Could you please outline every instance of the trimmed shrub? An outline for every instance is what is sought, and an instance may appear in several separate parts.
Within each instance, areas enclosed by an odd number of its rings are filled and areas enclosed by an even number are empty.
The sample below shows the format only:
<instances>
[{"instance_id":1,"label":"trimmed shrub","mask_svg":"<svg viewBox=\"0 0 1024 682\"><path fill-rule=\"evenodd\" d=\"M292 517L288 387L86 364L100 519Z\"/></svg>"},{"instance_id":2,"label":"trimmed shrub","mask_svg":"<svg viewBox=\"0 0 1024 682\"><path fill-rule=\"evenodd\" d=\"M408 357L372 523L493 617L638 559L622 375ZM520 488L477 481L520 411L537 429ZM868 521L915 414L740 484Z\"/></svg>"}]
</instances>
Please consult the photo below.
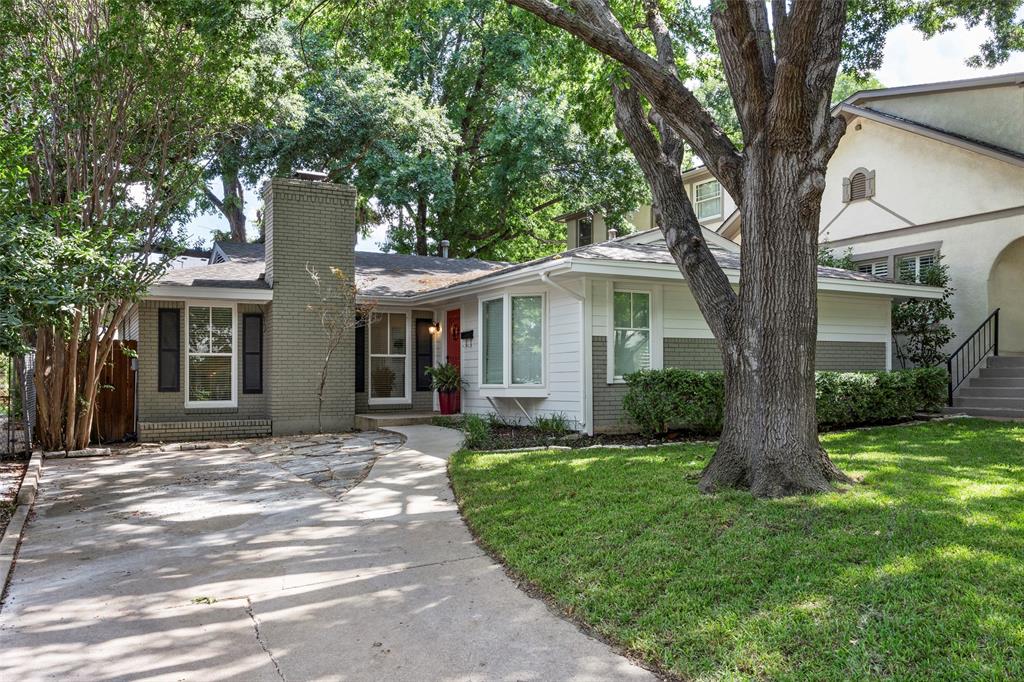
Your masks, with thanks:
<instances>
[{"instance_id":1,"label":"trimmed shrub","mask_svg":"<svg viewBox=\"0 0 1024 682\"><path fill-rule=\"evenodd\" d=\"M722 425L724 402L724 375L719 372L701 372L670 368L662 370L643 370L626 376L628 390L623 402L624 411L643 433L662 433L672 428L683 428L705 434L719 433Z\"/></svg>"},{"instance_id":2,"label":"trimmed shrub","mask_svg":"<svg viewBox=\"0 0 1024 682\"><path fill-rule=\"evenodd\" d=\"M908 418L918 411L933 411L945 403L947 376L943 368L918 368L888 372L820 372L816 374L816 397L819 428L831 429L847 426L886 423ZM628 390L623 402L623 408L630 419L643 433L663 433L676 427L704 434L717 434L721 430L724 405L724 376L718 372L699 372L671 368L663 370L646 370L626 376Z\"/></svg>"},{"instance_id":3,"label":"trimmed shrub","mask_svg":"<svg viewBox=\"0 0 1024 682\"><path fill-rule=\"evenodd\" d=\"M464 447L468 449L482 449L488 446L492 439L492 426L493 420L490 415L486 418L475 414L468 414L463 418L464 443Z\"/></svg>"}]
</instances>

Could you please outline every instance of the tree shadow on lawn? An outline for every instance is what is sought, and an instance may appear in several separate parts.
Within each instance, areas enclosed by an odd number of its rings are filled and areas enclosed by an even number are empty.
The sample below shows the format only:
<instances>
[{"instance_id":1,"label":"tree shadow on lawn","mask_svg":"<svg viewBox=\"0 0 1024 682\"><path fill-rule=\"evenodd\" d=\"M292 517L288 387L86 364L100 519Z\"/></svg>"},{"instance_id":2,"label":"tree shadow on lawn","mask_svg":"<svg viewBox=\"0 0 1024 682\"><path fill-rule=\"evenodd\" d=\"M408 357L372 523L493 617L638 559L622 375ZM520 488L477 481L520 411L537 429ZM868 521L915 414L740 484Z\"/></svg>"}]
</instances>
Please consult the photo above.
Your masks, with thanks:
<instances>
[{"instance_id":1,"label":"tree shadow on lawn","mask_svg":"<svg viewBox=\"0 0 1024 682\"><path fill-rule=\"evenodd\" d=\"M1024 427L972 420L830 434L822 439L838 465L864 481L841 493L763 502L737 490L701 497L695 481L713 446L685 445L645 451L603 451L459 456L452 474L465 511L482 539L514 568L554 597L570 614L685 679L726 676L818 678L887 676L905 678L1022 677L1024 668Z\"/></svg>"}]
</instances>

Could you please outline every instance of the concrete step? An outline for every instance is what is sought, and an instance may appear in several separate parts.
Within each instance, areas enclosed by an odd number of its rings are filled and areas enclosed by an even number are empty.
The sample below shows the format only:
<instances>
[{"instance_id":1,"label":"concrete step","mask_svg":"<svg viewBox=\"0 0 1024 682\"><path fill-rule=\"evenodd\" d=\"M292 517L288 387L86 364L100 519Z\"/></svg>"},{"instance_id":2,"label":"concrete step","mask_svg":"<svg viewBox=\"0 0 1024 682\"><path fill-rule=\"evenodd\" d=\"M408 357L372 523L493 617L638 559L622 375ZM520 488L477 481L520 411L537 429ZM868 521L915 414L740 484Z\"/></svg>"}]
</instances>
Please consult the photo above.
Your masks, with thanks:
<instances>
[{"instance_id":1,"label":"concrete step","mask_svg":"<svg viewBox=\"0 0 1024 682\"><path fill-rule=\"evenodd\" d=\"M1020 419L1024 420L1024 408L1019 410L1000 408L964 407L947 407L943 410L945 414L964 415L986 418L1009 419Z\"/></svg>"},{"instance_id":2,"label":"concrete step","mask_svg":"<svg viewBox=\"0 0 1024 682\"><path fill-rule=\"evenodd\" d=\"M982 369L979 374L981 378L1019 378L1024 379L1024 366L1018 367L1013 366L1009 367L999 366L1001 367L987 367Z\"/></svg>"},{"instance_id":3,"label":"concrete step","mask_svg":"<svg viewBox=\"0 0 1024 682\"><path fill-rule=\"evenodd\" d=\"M1024 356L1010 355L991 356L988 360L988 367L992 368L999 367L1024 367Z\"/></svg>"},{"instance_id":4,"label":"concrete step","mask_svg":"<svg viewBox=\"0 0 1024 682\"><path fill-rule=\"evenodd\" d=\"M969 385L958 390L957 395L961 397L1002 398L1019 398L1024 399L1024 386L1015 387L1003 386L991 386L985 385L981 386Z\"/></svg>"},{"instance_id":5,"label":"concrete step","mask_svg":"<svg viewBox=\"0 0 1024 682\"><path fill-rule=\"evenodd\" d=\"M1024 377L1014 377L988 376L986 377L975 377L969 380L968 386L981 388L986 387L996 387L1019 388L1024 387Z\"/></svg>"},{"instance_id":6,"label":"concrete step","mask_svg":"<svg viewBox=\"0 0 1024 682\"><path fill-rule=\"evenodd\" d=\"M369 413L355 415L354 425L357 430L376 430L396 426L424 424L431 424L436 414L432 413L407 411L407 412Z\"/></svg>"},{"instance_id":7,"label":"concrete step","mask_svg":"<svg viewBox=\"0 0 1024 682\"><path fill-rule=\"evenodd\" d=\"M954 399L954 407L1000 408L1015 410L1024 410L1024 397L964 397L962 394Z\"/></svg>"}]
</instances>

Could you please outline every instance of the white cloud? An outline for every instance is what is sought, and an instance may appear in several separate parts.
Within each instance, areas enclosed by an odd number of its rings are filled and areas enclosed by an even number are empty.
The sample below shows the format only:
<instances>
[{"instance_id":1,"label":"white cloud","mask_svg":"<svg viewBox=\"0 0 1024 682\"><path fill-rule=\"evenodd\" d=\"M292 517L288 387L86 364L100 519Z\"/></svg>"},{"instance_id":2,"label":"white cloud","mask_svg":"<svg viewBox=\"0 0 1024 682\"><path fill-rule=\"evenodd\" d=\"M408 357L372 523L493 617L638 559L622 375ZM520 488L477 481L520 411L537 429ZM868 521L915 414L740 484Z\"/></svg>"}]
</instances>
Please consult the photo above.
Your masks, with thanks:
<instances>
[{"instance_id":1,"label":"white cloud","mask_svg":"<svg viewBox=\"0 0 1024 682\"><path fill-rule=\"evenodd\" d=\"M983 25L968 29L961 23L957 28L928 40L911 26L901 25L888 33L882 68L875 74L885 86L890 87L981 77L991 75L1012 73L1024 71L1024 54L1014 54L1006 63L992 69L967 67L965 60L977 53L979 45L986 39L987 31Z\"/></svg>"}]
</instances>

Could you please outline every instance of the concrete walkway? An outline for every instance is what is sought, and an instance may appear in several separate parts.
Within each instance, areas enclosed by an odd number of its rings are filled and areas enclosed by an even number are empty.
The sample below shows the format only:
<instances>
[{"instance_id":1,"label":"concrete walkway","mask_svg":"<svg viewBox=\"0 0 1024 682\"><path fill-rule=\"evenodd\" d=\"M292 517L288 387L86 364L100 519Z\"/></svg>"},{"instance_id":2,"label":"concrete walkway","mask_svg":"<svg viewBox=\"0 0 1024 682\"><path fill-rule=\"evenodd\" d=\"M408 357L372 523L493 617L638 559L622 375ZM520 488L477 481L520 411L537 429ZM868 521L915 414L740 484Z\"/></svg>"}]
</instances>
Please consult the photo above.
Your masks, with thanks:
<instances>
[{"instance_id":1,"label":"concrete walkway","mask_svg":"<svg viewBox=\"0 0 1024 682\"><path fill-rule=\"evenodd\" d=\"M0 680L271 680L632 680L652 677L524 595L473 542L456 512L444 466L459 437L455 432L430 426L396 427L408 438L405 447L378 460L365 481L338 500L307 482L238 448L57 461L46 466L36 519L29 526L8 597L0 615Z\"/></svg>"}]
</instances>

